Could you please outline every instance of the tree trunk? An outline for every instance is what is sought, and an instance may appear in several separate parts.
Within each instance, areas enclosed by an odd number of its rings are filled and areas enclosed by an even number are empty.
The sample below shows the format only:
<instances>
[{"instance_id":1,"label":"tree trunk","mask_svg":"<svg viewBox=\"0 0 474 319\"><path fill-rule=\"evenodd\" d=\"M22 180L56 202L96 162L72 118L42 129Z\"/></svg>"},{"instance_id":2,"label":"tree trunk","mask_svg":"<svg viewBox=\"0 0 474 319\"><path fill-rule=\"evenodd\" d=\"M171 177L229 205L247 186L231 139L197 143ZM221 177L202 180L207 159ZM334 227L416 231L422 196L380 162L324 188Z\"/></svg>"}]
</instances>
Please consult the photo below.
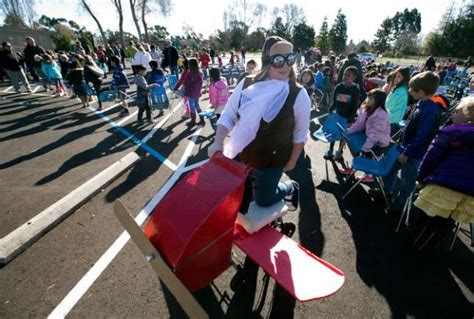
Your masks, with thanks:
<instances>
[{"instance_id":1,"label":"tree trunk","mask_svg":"<svg viewBox=\"0 0 474 319\"><path fill-rule=\"evenodd\" d=\"M106 43L107 45L107 38L103 29L99 21L92 11L88 4L87 5L86 0L81 0L82 5L85 10L89 13L96 23L98 27L101 34L102 39L105 45Z\"/></svg>"},{"instance_id":2,"label":"tree trunk","mask_svg":"<svg viewBox=\"0 0 474 319\"><path fill-rule=\"evenodd\" d=\"M148 28L146 22L146 10L147 0L142 0L141 7L141 11L142 21L144 29L144 41L147 43L149 43L149 37Z\"/></svg>"},{"instance_id":3,"label":"tree trunk","mask_svg":"<svg viewBox=\"0 0 474 319\"><path fill-rule=\"evenodd\" d=\"M112 2L116 8L119 15L119 38L122 48L125 48L124 34L123 25L123 19L124 21L123 14L123 9L121 0L112 0Z\"/></svg>"},{"instance_id":4,"label":"tree trunk","mask_svg":"<svg viewBox=\"0 0 474 319\"><path fill-rule=\"evenodd\" d=\"M131 11L134 22L137 29L139 42L142 42L142 36L139 21L136 12L136 8L137 0L129 0L130 6Z\"/></svg>"}]
</instances>

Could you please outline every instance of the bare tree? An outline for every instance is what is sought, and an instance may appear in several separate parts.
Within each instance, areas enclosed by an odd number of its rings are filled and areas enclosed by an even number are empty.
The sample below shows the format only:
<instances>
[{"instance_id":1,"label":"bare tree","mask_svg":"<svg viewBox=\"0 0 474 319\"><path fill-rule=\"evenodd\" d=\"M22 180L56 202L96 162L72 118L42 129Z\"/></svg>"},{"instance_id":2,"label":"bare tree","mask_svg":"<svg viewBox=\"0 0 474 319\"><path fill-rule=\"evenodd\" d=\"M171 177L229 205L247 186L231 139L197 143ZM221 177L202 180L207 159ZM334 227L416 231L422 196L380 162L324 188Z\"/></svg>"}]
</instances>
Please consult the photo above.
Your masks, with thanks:
<instances>
[{"instance_id":1,"label":"bare tree","mask_svg":"<svg viewBox=\"0 0 474 319\"><path fill-rule=\"evenodd\" d=\"M33 28L35 15L34 7L36 0L0 0L0 10L4 15L7 18L11 21L12 25L17 26L28 25Z\"/></svg>"},{"instance_id":2,"label":"bare tree","mask_svg":"<svg viewBox=\"0 0 474 319\"><path fill-rule=\"evenodd\" d=\"M102 27L100 22L95 15L88 4L87 4L86 0L81 0L80 5L84 10L86 10L96 23L98 27L104 44L108 43L107 42L107 38L105 33Z\"/></svg>"},{"instance_id":3,"label":"bare tree","mask_svg":"<svg viewBox=\"0 0 474 319\"><path fill-rule=\"evenodd\" d=\"M254 10L253 14L255 18L255 26L257 30L261 25L263 19L266 14L267 10L267 6L261 3L257 3Z\"/></svg>"},{"instance_id":4,"label":"bare tree","mask_svg":"<svg viewBox=\"0 0 474 319\"><path fill-rule=\"evenodd\" d=\"M167 16L171 13L172 9L172 5L171 0L140 0L141 2L141 17L144 29L145 39L146 42L150 41L149 40L148 26L146 20L146 15L150 13L154 7L158 6L158 12L163 16Z\"/></svg>"},{"instance_id":5,"label":"bare tree","mask_svg":"<svg viewBox=\"0 0 474 319\"><path fill-rule=\"evenodd\" d=\"M291 34L294 26L300 23L305 21L304 10L300 7L294 4L286 4L281 8L273 8L273 15L275 19L278 15L282 17L282 21L286 28Z\"/></svg>"},{"instance_id":6,"label":"bare tree","mask_svg":"<svg viewBox=\"0 0 474 319\"><path fill-rule=\"evenodd\" d=\"M119 40L122 47L123 48L125 48L124 34L123 25L124 18L123 14L123 10L122 1L120 0L111 0L111 1L115 7L119 16Z\"/></svg>"},{"instance_id":7,"label":"bare tree","mask_svg":"<svg viewBox=\"0 0 474 319\"><path fill-rule=\"evenodd\" d=\"M139 0L129 0L130 6L131 11L133 20L135 25L137 29L138 37L139 41L142 42L142 35L140 26L139 19L137 15L137 7L141 4L137 4ZM141 0L142 2L144 1L142 0Z\"/></svg>"}]
</instances>

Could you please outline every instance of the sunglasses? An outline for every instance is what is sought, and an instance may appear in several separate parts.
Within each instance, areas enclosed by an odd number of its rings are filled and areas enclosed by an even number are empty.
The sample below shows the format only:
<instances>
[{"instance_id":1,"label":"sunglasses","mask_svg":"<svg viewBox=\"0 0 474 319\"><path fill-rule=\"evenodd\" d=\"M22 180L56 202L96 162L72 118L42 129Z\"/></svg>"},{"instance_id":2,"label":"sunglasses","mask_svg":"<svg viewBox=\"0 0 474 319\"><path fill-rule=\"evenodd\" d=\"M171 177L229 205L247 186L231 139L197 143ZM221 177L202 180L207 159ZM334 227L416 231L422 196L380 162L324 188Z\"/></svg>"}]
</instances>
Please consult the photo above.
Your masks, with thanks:
<instances>
[{"instance_id":1,"label":"sunglasses","mask_svg":"<svg viewBox=\"0 0 474 319\"><path fill-rule=\"evenodd\" d=\"M287 55L286 56L278 54L271 57L270 58L270 62L272 66L276 68L280 68L284 66L285 63L285 61L288 66L292 66L295 62L296 58L294 54L291 53Z\"/></svg>"}]
</instances>

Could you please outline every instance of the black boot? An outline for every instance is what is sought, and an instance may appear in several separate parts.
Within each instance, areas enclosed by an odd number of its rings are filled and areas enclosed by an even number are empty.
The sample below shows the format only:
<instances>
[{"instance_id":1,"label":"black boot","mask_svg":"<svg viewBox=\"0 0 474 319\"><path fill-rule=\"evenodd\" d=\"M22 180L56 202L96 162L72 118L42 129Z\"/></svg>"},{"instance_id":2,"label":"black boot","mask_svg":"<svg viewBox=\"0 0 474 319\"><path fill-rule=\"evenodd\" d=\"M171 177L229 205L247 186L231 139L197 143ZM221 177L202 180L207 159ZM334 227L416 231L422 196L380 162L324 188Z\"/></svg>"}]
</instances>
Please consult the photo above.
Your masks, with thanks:
<instances>
[{"instance_id":1,"label":"black boot","mask_svg":"<svg viewBox=\"0 0 474 319\"><path fill-rule=\"evenodd\" d=\"M191 119L190 121L185 124L190 128L194 127L196 124L196 114L197 113L193 112L191 114Z\"/></svg>"},{"instance_id":2,"label":"black boot","mask_svg":"<svg viewBox=\"0 0 474 319\"><path fill-rule=\"evenodd\" d=\"M205 126L205 120L204 116L200 115L199 116L200 120L198 124L198 125L203 126Z\"/></svg>"}]
</instances>

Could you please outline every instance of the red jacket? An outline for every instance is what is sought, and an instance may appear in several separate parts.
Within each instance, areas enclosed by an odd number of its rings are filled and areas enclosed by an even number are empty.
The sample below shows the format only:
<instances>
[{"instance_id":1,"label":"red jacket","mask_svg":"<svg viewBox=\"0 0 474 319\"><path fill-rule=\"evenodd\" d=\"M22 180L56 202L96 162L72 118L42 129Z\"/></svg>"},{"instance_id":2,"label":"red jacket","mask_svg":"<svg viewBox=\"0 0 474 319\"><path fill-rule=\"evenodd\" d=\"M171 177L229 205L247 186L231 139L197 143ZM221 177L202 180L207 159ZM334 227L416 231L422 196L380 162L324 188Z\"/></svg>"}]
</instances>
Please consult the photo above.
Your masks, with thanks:
<instances>
[{"instance_id":1,"label":"red jacket","mask_svg":"<svg viewBox=\"0 0 474 319\"><path fill-rule=\"evenodd\" d=\"M199 60L201 63L201 67L204 68L208 68L210 63L211 59L209 55L210 54L205 53L200 55Z\"/></svg>"}]
</instances>

